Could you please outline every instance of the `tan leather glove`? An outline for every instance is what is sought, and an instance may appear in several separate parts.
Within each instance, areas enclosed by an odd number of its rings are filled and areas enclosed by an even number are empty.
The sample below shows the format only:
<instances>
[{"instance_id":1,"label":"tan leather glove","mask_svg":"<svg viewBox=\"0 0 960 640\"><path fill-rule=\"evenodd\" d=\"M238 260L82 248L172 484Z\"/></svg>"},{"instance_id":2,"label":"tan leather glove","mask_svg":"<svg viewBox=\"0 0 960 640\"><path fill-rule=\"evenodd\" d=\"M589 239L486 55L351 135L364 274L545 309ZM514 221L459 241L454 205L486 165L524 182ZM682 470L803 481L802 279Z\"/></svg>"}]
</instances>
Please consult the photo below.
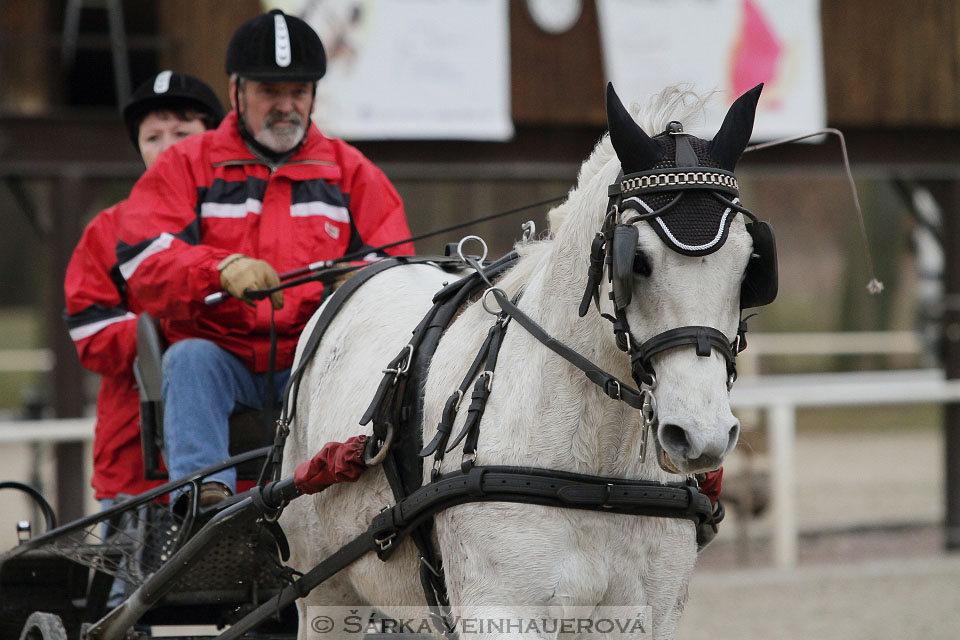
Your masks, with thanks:
<instances>
[{"instance_id":1,"label":"tan leather glove","mask_svg":"<svg viewBox=\"0 0 960 640\"><path fill-rule=\"evenodd\" d=\"M229 256L221 261L218 266L221 287L231 295L254 307L256 302L246 296L246 291L272 287L280 285L280 279L275 269L265 261L248 257L238 253ZM283 291L277 291L270 294L271 303L274 309L279 309L283 307Z\"/></svg>"}]
</instances>

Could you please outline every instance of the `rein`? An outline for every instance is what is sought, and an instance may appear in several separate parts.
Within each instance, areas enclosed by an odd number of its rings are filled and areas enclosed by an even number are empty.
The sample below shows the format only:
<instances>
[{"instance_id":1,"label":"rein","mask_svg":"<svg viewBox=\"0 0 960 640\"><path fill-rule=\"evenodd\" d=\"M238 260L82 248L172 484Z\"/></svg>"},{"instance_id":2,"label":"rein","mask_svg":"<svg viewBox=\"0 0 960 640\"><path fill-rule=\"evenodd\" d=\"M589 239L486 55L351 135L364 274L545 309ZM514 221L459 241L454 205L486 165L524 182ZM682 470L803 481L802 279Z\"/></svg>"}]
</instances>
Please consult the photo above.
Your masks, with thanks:
<instances>
[{"instance_id":1,"label":"rein","mask_svg":"<svg viewBox=\"0 0 960 640\"><path fill-rule=\"evenodd\" d=\"M516 207L478 218L472 219L446 227L416 235L373 248L354 251L337 258L315 262L303 267L278 274L281 281L288 280L274 287L245 291L247 297L258 300L264 299L274 292L313 281L331 282L340 276L365 267L368 263L349 265L336 267L344 263L360 260L371 253L382 253L387 249L407 243L414 242L517 213L548 204L558 202L567 198L567 193ZM227 299L229 295L225 290L204 297L205 305L215 305ZM532 223L524 223L524 230Z\"/></svg>"}]
</instances>

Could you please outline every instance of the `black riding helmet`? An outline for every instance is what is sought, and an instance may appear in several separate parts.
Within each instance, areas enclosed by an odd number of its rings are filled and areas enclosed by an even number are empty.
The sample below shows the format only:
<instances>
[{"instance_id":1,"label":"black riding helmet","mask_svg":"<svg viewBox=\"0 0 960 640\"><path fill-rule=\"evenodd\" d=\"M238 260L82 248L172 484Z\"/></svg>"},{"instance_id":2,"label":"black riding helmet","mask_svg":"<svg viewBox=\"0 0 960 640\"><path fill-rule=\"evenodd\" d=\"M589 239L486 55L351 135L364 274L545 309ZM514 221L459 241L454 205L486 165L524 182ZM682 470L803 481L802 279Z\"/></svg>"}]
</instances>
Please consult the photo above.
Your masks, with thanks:
<instances>
[{"instance_id":1,"label":"black riding helmet","mask_svg":"<svg viewBox=\"0 0 960 640\"><path fill-rule=\"evenodd\" d=\"M133 145L139 152L138 133L144 118L151 112L159 110L179 111L186 109L195 109L203 114L203 120L208 129L216 128L224 116L224 110L214 91L204 82L190 75L167 70L150 77L136 89L122 111L123 118Z\"/></svg>"},{"instance_id":2,"label":"black riding helmet","mask_svg":"<svg viewBox=\"0 0 960 640\"><path fill-rule=\"evenodd\" d=\"M277 8L267 13L259 15L242 24L234 34L228 46L226 58L226 73L261 82L317 82L326 72L326 57L320 38L308 24L299 18L285 14Z\"/></svg>"},{"instance_id":3,"label":"black riding helmet","mask_svg":"<svg viewBox=\"0 0 960 640\"><path fill-rule=\"evenodd\" d=\"M264 83L295 82L312 82L315 91L317 81L326 73L326 58L323 46L318 35L308 24L299 18L285 14L277 8L267 13L259 15L242 24L234 34L228 46L225 65L228 75ZM249 147L261 156L275 162L290 156L306 140L307 130L293 149L283 152L277 152L260 143L248 128L243 114L239 109L240 101L239 96L241 83L237 82L234 89L238 115L237 121L239 134Z\"/></svg>"}]
</instances>

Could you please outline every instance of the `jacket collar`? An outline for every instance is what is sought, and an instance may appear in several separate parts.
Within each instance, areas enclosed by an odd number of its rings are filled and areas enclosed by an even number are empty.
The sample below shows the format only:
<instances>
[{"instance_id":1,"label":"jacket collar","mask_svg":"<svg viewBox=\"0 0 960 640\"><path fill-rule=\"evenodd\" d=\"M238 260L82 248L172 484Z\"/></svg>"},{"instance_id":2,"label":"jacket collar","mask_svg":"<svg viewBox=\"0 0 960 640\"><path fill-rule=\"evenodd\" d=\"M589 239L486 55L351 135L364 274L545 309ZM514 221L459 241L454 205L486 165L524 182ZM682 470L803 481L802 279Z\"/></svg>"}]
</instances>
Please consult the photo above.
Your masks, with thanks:
<instances>
[{"instance_id":1,"label":"jacket collar","mask_svg":"<svg viewBox=\"0 0 960 640\"><path fill-rule=\"evenodd\" d=\"M209 133L211 137L210 159L213 164L240 162L248 162L266 165L249 150L240 135L238 130L236 110L233 110L225 117L217 129ZM330 139L326 138L311 120L307 133L307 136L294 155L287 159L281 169L285 166L303 161L328 163L336 164L336 159Z\"/></svg>"}]
</instances>

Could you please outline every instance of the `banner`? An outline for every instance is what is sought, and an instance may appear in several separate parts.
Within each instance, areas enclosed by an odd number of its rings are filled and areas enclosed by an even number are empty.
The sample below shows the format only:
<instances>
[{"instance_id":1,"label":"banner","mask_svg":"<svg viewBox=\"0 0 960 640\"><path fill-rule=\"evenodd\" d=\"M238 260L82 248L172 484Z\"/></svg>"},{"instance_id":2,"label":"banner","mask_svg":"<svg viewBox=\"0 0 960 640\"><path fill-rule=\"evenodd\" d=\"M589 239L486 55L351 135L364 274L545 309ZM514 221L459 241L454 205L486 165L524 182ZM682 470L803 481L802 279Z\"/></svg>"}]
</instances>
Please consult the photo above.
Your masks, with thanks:
<instances>
[{"instance_id":1,"label":"banner","mask_svg":"<svg viewBox=\"0 0 960 640\"><path fill-rule=\"evenodd\" d=\"M510 97L508 0L269 0L263 3L267 8L278 7L307 21L320 35L328 56L328 73L319 83L314 119L324 133L348 139L459 139L504 140L513 136Z\"/></svg>"},{"instance_id":2,"label":"banner","mask_svg":"<svg viewBox=\"0 0 960 640\"><path fill-rule=\"evenodd\" d=\"M753 133L754 140L766 140L805 133L825 127L826 114L819 7L817 0L596 0L606 74L625 104L646 102L666 86L687 85L703 96L716 92L708 103L705 125L687 128L709 138L717 130L731 102L758 83L764 82Z\"/></svg>"}]
</instances>

